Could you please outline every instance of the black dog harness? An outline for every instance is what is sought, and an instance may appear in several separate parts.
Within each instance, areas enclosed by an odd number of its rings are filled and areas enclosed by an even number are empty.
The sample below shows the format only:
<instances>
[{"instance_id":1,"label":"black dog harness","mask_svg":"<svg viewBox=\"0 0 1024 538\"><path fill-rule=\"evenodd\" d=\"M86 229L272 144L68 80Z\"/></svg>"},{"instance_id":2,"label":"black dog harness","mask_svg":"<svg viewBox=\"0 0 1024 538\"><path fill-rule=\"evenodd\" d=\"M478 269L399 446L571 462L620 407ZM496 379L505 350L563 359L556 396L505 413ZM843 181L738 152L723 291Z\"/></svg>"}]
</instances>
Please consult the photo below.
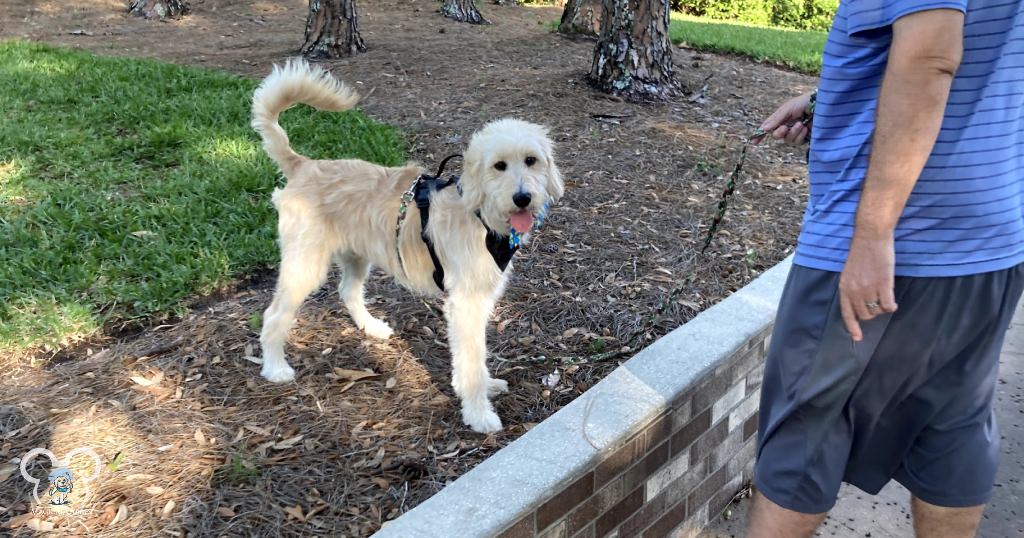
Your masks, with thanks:
<instances>
[{"instance_id":1,"label":"black dog harness","mask_svg":"<svg viewBox=\"0 0 1024 538\"><path fill-rule=\"evenodd\" d=\"M433 176L424 173L419 175L411 186L403 195L396 228L396 248L404 272L404 266L398 244L401 226L405 216L408 203L414 201L420 213L421 237L426 246L434 267L433 280L440 290L445 291L444 280L444 268L436 252L434 243L427 233L430 207L430 198L432 194L453 185L459 188L459 175L454 175L445 180L440 179L446 166L451 159L462 157L456 154L447 157L441 162L437 174ZM478 210L476 215L487 232L485 240L486 247L498 268L504 272L519 246L513 245L508 235L503 235L489 228L483 220Z\"/></svg>"}]
</instances>

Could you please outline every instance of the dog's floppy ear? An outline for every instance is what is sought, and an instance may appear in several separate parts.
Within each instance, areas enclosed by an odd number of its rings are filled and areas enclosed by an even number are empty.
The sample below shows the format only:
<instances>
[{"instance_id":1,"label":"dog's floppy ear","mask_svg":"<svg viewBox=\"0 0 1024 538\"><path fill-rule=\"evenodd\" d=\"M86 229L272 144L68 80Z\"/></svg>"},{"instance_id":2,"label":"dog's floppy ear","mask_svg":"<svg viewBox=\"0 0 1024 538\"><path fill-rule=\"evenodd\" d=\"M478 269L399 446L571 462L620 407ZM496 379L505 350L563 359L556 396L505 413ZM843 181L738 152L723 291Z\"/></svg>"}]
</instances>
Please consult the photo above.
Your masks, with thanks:
<instances>
[{"instance_id":1,"label":"dog's floppy ear","mask_svg":"<svg viewBox=\"0 0 1024 538\"><path fill-rule=\"evenodd\" d=\"M470 208L477 209L482 207L484 200L484 190L482 187L482 176L483 166L481 151L475 146L472 138L463 158L463 172L461 180L462 190L462 198Z\"/></svg>"},{"instance_id":2,"label":"dog's floppy ear","mask_svg":"<svg viewBox=\"0 0 1024 538\"><path fill-rule=\"evenodd\" d=\"M553 144L549 138L545 137L546 147L546 156L548 173L547 176L548 184L546 187L553 201L556 202L564 195L564 184L561 173L554 160L554 153Z\"/></svg>"}]
</instances>

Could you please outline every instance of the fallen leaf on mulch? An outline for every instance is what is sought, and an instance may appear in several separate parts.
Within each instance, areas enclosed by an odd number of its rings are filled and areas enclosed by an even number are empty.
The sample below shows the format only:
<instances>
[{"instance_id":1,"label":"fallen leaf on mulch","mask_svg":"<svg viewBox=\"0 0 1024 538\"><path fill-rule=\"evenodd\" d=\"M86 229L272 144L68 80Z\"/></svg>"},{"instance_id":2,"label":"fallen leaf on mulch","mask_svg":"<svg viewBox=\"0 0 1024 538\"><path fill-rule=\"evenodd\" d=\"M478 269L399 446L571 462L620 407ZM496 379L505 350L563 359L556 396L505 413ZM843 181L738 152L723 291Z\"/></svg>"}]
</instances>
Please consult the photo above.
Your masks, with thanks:
<instances>
[{"instance_id":1,"label":"fallen leaf on mulch","mask_svg":"<svg viewBox=\"0 0 1024 538\"><path fill-rule=\"evenodd\" d=\"M289 516L289 520L293 518L301 522L305 522L305 517L302 510L301 506L297 505L292 507L284 508L283 511Z\"/></svg>"},{"instance_id":2,"label":"fallen leaf on mulch","mask_svg":"<svg viewBox=\"0 0 1024 538\"><path fill-rule=\"evenodd\" d=\"M330 506L328 503L322 501L312 508L310 510L305 516L306 519L310 519L317 514L325 510Z\"/></svg>"},{"instance_id":3,"label":"fallen leaf on mulch","mask_svg":"<svg viewBox=\"0 0 1024 538\"><path fill-rule=\"evenodd\" d=\"M164 489L160 487L156 486L150 486L145 488L146 493L156 496L162 494L164 491Z\"/></svg>"},{"instance_id":4,"label":"fallen leaf on mulch","mask_svg":"<svg viewBox=\"0 0 1024 538\"><path fill-rule=\"evenodd\" d=\"M9 477L13 475L14 471L18 469L18 467L13 465L4 465L0 467L0 482L6 481Z\"/></svg>"},{"instance_id":5,"label":"fallen leaf on mulch","mask_svg":"<svg viewBox=\"0 0 1024 538\"><path fill-rule=\"evenodd\" d=\"M459 454L460 450L461 449L456 449L448 453L444 454L442 454L437 456L437 459L448 459L454 457Z\"/></svg>"},{"instance_id":6,"label":"fallen leaf on mulch","mask_svg":"<svg viewBox=\"0 0 1024 538\"><path fill-rule=\"evenodd\" d=\"M360 380L379 376L381 374L367 370L352 370L340 368L333 368L334 374L327 374L327 377L333 379L341 379L354 382Z\"/></svg>"},{"instance_id":7,"label":"fallen leaf on mulch","mask_svg":"<svg viewBox=\"0 0 1024 538\"><path fill-rule=\"evenodd\" d=\"M201 446L206 445L206 439L200 427L195 430L194 437L195 441Z\"/></svg>"},{"instance_id":8,"label":"fallen leaf on mulch","mask_svg":"<svg viewBox=\"0 0 1024 538\"><path fill-rule=\"evenodd\" d=\"M148 387L157 385L163 380L164 376L163 372L157 372L152 378L148 378L142 375L136 375L130 376L130 379L137 384L144 387Z\"/></svg>"},{"instance_id":9,"label":"fallen leaf on mulch","mask_svg":"<svg viewBox=\"0 0 1024 538\"><path fill-rule=\"evenodd\" d=\"M166 519L170 516L176 505L176 502L173 500L169 500L165 505L161 513L161 519Z\"/></svg>"},{"instance_id":10,"label":"fallen leaf on mulch","mask_svg":"<svg viewBox=\"0 0 1024 538\"><path fill-rule=\"evenodd\" d=\"M5 526L10 529L18 528L25 524L35 517L33 513L29 512L27 513L13 517L7 522Z\"/></svg>"},{"instance_id":11,"label":"fallen leaf on mulch","mask_svg":"<svg viewBox=\"0 0 1024 538\"><path fill-rule=\"evenodd\" d=\"M115 516L111 522L110 522L109 526L113 526L120 522L125 520L128 516L128 509L125 504L121 503L118 508Z\"/></svg>"},{"instance_id":12,"label":"fallen leaf on mulch","mask_svg":"<svg viewBox=\"0 0 1024 538\"><path fill-rule=\"evenodd\" d=\"M300 434L282 441L274 444L273 447L274 449L281 450L291 448L297 443L303 439L304 435Z\"/></svg>"},{"instance_id":13,"label":"fallen leaf on mulch","mask_svg":"<svg viewBox=\"0 0 1024 538\"><path fill-rule=\"evenodd\" d=\"M116 516L116 509L113 504L107 504L104 508L103 512L97 516L87 521L86 524L90 526L105 526L112 522Z\"/></svg>"},{"instance_id":14,"label":"fallen leaf on mulch","mask_svg":"<svg viewBox=\"0 0 1024 538\"><path fill-rule=\"evenodd\" d=\"M245 429L257 434L267 436L272 436L272 434L269 430L250 424L244 426Z\"/></svg>"},{"instance_id":15,"label":"fallen leaf on mulch","mask_svg":"<svg viewBox=\"0 0 1024 538\"><path fill-rule=\"evenodd\" d=\"M53 531L55 527L54 523L44 520L37 518L32 518L27 522L26 526L31 529L38 532L46 532Z\"/></svg>"},{"instance_id":16,"label":"fallen leaf on mulch","mask_svg":"<svg viewBox=\"0 0 1024 538\"><path fill-rule=\"evenodd\" d=\"M123 462L125 455L123 451L119 451L109 463L107 463L107 467L113 472L116 472L122 462ZM0 481L4 480L0 476Z\"/></svg>"},{"instance_id":17,"label":"fallen leaf on mulch","mask_svg":"<svg viewBox=\"0 0 1024 538\"><path fill-rule=\"evenodd\" d=\"M236 514L231 508L222 506L217 508L216 512L221 516L230 518L236 516Z\"/></svg>"},{"instance_id":18,"label":"fallen leaf on mulch","mask_svg":"<svg viewBox=\"0 0 1024 538\"><path fill-rule=\"evenodd\" d=\"M390 389L394 387L397 383L397 379L393 377L389 377L391 378L388 378L385 384L385 388Z\"/></svg>"}]
</instances>

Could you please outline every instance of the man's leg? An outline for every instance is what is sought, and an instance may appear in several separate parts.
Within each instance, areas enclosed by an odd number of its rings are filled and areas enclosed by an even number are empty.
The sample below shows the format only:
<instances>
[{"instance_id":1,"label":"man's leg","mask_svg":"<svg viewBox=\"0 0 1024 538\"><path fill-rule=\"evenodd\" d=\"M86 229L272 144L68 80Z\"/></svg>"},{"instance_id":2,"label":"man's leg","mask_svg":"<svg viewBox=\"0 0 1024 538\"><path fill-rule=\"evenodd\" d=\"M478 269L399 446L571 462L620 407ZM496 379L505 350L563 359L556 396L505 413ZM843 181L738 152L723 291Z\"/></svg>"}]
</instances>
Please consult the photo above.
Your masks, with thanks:
<instances>
[{"instance_id":1,"label":"man's leg","mask_svg":"<svg viewBox=\"0 0 1024 538\"><path fill-rule=\"evenodd\" d=\"M942 507L930 504L913 496L912 505L913 519L916 538L974 538L983 513L984 505L961 508L952 508Z\"/></svg>"},{"instance_id":2,"label":"man's leg","mask_svg":"<svg viewBox=\"0 0 1024 538\"><path fill-rule=\"evenodd\" d=\"M811 536L835 503L846 469L855 431L845 409L887 326L888 317L873 320L864 324L865 340L855 347L844 327L837 300L839 274L793 266L783 294L765 366L759 415L758 448L754 482L758 493L750 518L748 536L755 538L797 538Z\"/></svg>"},{"instance_id":3,"label":"man's leg","mask_svg":"<svg viewBox=\"0 0 1024 538\"><path fill-rule=\"evenodd\" d=\"M748 519L747 538L807 538L812 536L825 518L828 513L812 514L806 514L789 510L774 503L758 492L755 495L752 509Z\"/></svg>"}]
</instances>

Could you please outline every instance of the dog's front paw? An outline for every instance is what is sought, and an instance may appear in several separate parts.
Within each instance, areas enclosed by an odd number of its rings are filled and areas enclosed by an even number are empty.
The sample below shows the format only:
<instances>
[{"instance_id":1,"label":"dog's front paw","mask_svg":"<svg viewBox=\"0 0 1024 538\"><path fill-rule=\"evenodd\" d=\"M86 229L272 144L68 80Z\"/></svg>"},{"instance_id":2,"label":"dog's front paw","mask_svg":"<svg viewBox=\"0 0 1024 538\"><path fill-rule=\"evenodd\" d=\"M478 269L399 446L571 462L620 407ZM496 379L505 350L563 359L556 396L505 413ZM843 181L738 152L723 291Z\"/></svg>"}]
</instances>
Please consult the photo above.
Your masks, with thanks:
<instances>
[{"instance_id":1,"label":"dog's front paw","mask_svg":"<svg viewBox=\"0 0 1024 538\"><path fill-rule=\"evenodd\" d=\"M493 397L499 394L506 393L508 392L508 381L501 379L496 379L492 378L488 380L488 384L487 393L489 397Z\"/></svg>"},{"instance_id":2,"label":"dog's front paw","mask_svg":"<svg viewBox=\"0 0 1024 538\"><path fill-rule=\"evenodd\" d=\"M391 337L393 333L392 328L385 322L376 318L370 318L363 327L364 332L369 336L380 339L385 340Z\"/></svg>"},{"instance_id":3,"label":"dog's front paw","mask_svg":"<svg viewBox=\"0 0 1024 538\"><path fill-rule=\"evenodd\" d=\"M492 433L502 430L502 423L496 412L488 407L474 408L465 405L462 410L463 420L470 428L479 433Z\"/></svg>"},{"instance_id":4,"label":"dog's front paw","mask_svg":"<svg viewBox=\"0 0 1024 538\"><path fill-rule=\"evenodd\" d=\"M283 383L293 381L295 378L295 370L286 364L274 365L269 365L265 363L261 371L261 376L273 383Z\"/></svg>"}]
</instances>

